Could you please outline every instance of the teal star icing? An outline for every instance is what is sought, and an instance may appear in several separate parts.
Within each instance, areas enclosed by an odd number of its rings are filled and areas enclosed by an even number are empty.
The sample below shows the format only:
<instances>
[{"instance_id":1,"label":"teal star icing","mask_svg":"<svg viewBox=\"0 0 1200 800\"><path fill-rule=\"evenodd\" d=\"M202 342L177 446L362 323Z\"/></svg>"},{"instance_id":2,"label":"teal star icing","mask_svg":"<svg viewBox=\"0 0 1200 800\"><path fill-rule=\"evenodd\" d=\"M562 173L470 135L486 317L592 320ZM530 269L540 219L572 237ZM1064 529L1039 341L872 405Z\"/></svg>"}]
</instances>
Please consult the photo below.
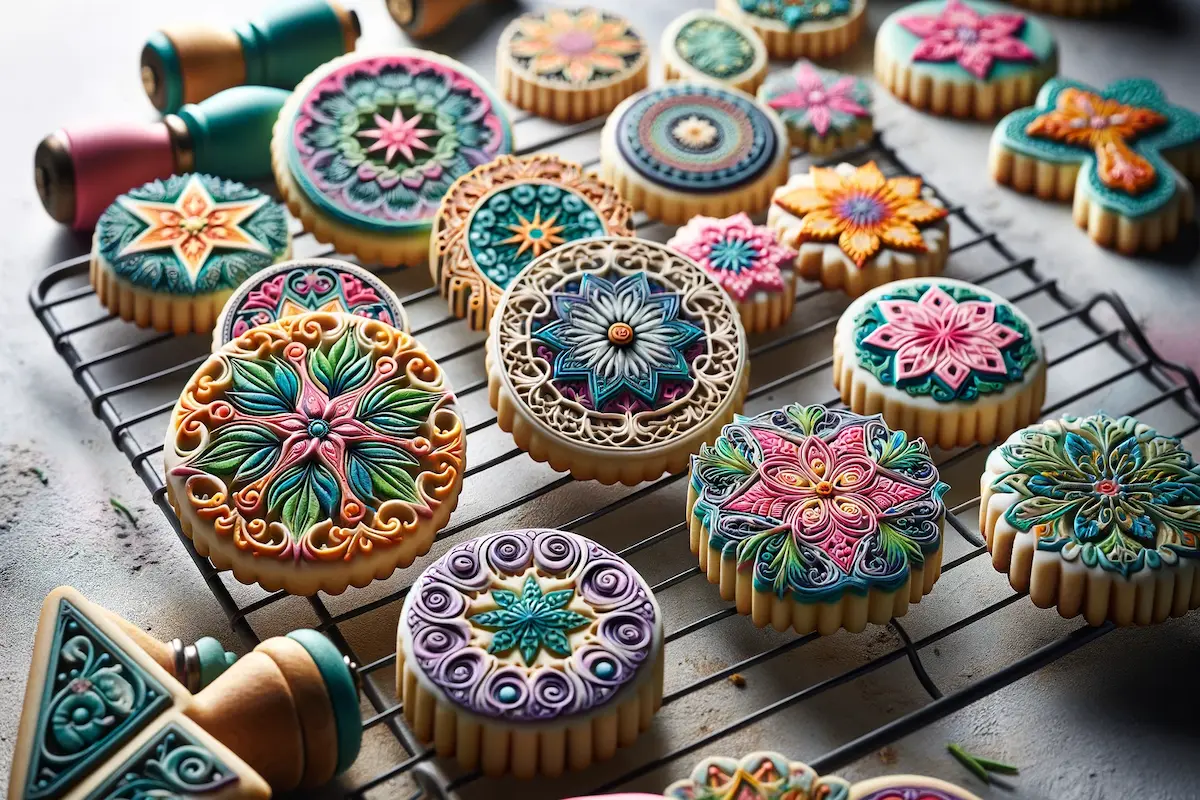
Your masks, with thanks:
<instances>
[{"instance_id":1,"label":"teal star icing","mask_svg":"<svg viewBox=\"0 0 1200 800\"><path fill-rule=\"evenodd\" d=\"M518 647L525 665L533 665L542 649L556 656L569 657L572 651L567 634L592 624L589 617L567 609L575 593L573 588L544 593L536 578L531 575L526 577L521 594L502 589L492 588L491 597L500 608L472 615L469 619L474 626L494 633L487 652L494 654L504 654Z\"/></svg>"}]
</instances>

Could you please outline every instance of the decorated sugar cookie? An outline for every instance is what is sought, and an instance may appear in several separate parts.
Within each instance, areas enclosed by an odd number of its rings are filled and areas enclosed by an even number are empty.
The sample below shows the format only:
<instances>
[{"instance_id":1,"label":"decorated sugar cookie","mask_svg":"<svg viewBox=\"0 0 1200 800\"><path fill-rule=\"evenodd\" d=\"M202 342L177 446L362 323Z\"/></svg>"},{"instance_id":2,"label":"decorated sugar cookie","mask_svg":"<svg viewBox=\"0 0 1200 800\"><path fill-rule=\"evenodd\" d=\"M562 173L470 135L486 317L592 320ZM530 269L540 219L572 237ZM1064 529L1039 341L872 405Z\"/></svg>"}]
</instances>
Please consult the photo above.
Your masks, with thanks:
<instances>
[{"instance_id":1,"label":"decorated sugar cookie","mask_svg":"<svg viewBox=\"0 0 1200 800\"><path fill-rule=\"evenodd\" d=\"M1194 219L1194 195L1187 178L1200 180L1200 115L1168 102L1159 86L1145 79L1120 80L1099 91L1079 82L1057 79L1045 85L1033 106L1012 113L999 122L991 141L990 166L994 179L1019 191L1034 194L1044 199L1073 200L1073 219L1096 243L1128 253L1154 251L1177 238L1180 226Z\"/></svg>"},{"instance_id":2,"label":"decorated sugar cookie","mask_svg":"<svg viewBox=\"0 0 1200 800\"><path fill-rule=\"evenodd\" d=\"M284 318L254 329L215 352L191 377L172 413L164 454L168 498L198 552L245 583L256 582L270 591L282 588L294 594L335 593L385 577L427 552L456 505L463 474L465 428L441 369L413 337L383 322L349 314L318 312Z\"/></svg>"},{"instance_id":3,"label":"decorated sugar cookie","mask_svg":"<svg viewBox=\"0 0 1200 800\"><path fill-rule=\"evenodd\" d=\"M708 83L677 82L638 93L622 103L608 118L601 135L601 176L618 190L636 209L644 210L651 218L680 225L696 215L728 216L743 210L751 215L767 208L772 191L786 180L789 153L787 132L777 114L741 91Z\"/></svg>"},{"instance_id":4,"label":"decorated sugar cookie","mask_svg":"<svg viewBox=\"0 0 1200 800\"><path fill-rule=\"evenodd\" d=\"M1091 626L1110 621L1120 625L1157 623L1200 606L1200 595L1193 589L1200 553L1200 467L1181 443L1128 416L1117 418L1102 414L1046 421L1017 432L989 455L981 481L980 525L997 571L1006 572L1014 589L1028 592L1035 605L1044 608L1056 607L1064 618L1082 615Z\"/></svg>"},{"instance_id":5,"label":"decorated sugar cookie","mask_svg":"<svg viewBox=\"0 0 1200 800\"><path fill-rule=\"evenodd\" d=\"M768 60L766 49L758 35L751 27L735 19L701 8L683 14L671 22L664 32L660 45L665 80L714 81L752 94L767 74Z\"/></svg>"},{"instance_id":6,"label":"decorated sugar cookie","mask_svg":"<svg viewBox=\"0 0 1200 800\"><path fill-rule=\"evenodd\" d=\"M741 407L749 383L745 336L735 304L701 266L662 245L644 240L609 238L581 241L562 246L536 259L510 283L493 317L486 352L490 400L501 428L535 459L580 479L631 485L684 469L690 455L712 440Z\"/></svg>"},{"instance_id":7,"label":"decorated sugar cookie","mask_svg":"<svg viewBox=\"0 0 1200 800\"><path fill-rule=\"evenodd\" d=\"M463 769L528 777L581 769L612 756L618 746L629 746L650 724L663 699L663 624L653 592L633 567L608 549L583 536L557 530L535 529L492 533L455 546L423 572L406 597L398 626L397 685L408 723L420 739L433 743L440 756L455 756Z\"/></svg>"},{"instance_id":8,"label":"decorated sugar cookie","mask_svg":"<svg viewBox=\"0 0 1200 800\"><path fill-rule=\"evenodd\" d=\"M583 238L632 235L632 209L610 185L584 172L582 166L545 153L526 157L504 156L479 167L457 181L442 202L436 218L429 252L432 276L455 316L467 318L472 328L484 331L505 287L530 261L559 245Z\"/></svg>"},{"instance_id":9,"label":"decorated sugar cookie","mask_svg":"<svg viewBox=\"0 0 1200 800\"><path fill-rule=\"evenodd\" d=\"M332 259L306 259L284 262L258 273L244 282L225 304L214 328L213 349L217 350L226 343L243 335L252 328L273 322L284 317L316 311L348 313L376 320L404 331L409 329L407 314L395 294L380 278L348 262Z\"/></svg>"},{"instance_id":10,"label":"decorated sugar cookie","mask_svg":"<svg viewBox=\"0 0 1200 800\"><path fill-rule=\"evenodd\" d=\"M796 278L794 268L795 252L779 244L772 230L764 226L755 226L746 214L741 213L725 219L696 216L668 242L668 246L697 262L735 300L744 327L748 333L762 332L779 326L789 318L795 304Z\"/></svg>"},{"instance_id":11,"label":"decorated sugar cookie","mask_svg":"<svg viewBox=\"0 0 1200 800\"><path fill-rule=\"evenodd\" d=\"M881 413L890 426L944 448L994 442L1038 419L1046 391L1046 351L1035 326L1019 308L987 289L957 280L918 278L896 281L874 289L853 302L838 320L833 349L833 383L850 409L861 414Z\"/></svg>"},{"instance_id":12,"label":"decorated sugar cookie","mask_svg":"<svg viewBox=\"0 0 1200 800\"><path fill-rule=\"evenodd\" d=\"M290 209L319 241L333 244L341 252L353 253L366 262L411 266L423 263L427 255L430 225L441 200L455 180L477 166L512 150L512 136L506 113L488 84L469 68L449 58L425 50L403 49L380 55L347 54L322 65L301 82L281 112L271 141L272 163L277 184Z\"/></svg>"},{"instance_id":13,"label":"decorated sugar cookie","mask_svg":"<svg viewBox=\"0 0 1200 800\"><path fill-rule=\"evenodd\" d=\"M866 0L717 0L716 6L719 13L749 25L764 41L771 59L792 59L807 57L816 59L829 58L843 53L856 43L864 30L866 21Z\"/></svg>"},{"instance_id":14,"label":"decorated sugar cookie","mask_svg":"<svg viewBox=\"0 0 1200 800\"><path fill-rule=\"evenodd\" d=\"M843 163L834 168L811 167L808 174L796 174L773 195L767 222L782 243L798 251L797 270L801 277L820 282L826 289L841 290L855 298L869 289L898 278L941 274L949 252L949 228L946 208L917 177L886 178L873 161L859 167Z\"/></svg>"},{"instance_id":15,"label":"decorated sugar cookie","mask_svg":"<svg viewBox=\"0 0 1200 800\"><path fill-rule=\"evenodd\" d=\"M1057 45L1050 31L1035 18L1003 6L979 0L923 0L897 10L884 21L876 38L875 73L878 80L902 101L933 114L989 120L1030 103L1040 87L1057 73Z\"/></svg>"},{"instance_id":16,"label":"decorated sugar cookie","mask_svg":"<svg viewBox=\"0 0 1200 800\"><path fill-rule=\"evenodd\" d=\"M772 74L757 91L758 101L777 111L788 130L792 144L804 151L817 155L826 155L867 143L873 138L871 90L864 79L820 68L805 60L800 60L791 69Z\"/></svg>"},{"instance_id":17,"label":"decorated sugar cookie","mask_svg":"<svg viewBox=\"0 0 1200 800\"><path fill-rule=\"evenodd\" d=\"M1041 13L1047 13L1065 16L1087 16L1107 14L1119 11L1131 5L1132 0L1010 0L1016 5L1022 6Z\"/></svg>"},{"instance_id":18,"label":"decorated sugar cookie","mask_svg":"<svg viewBox=\"0 0 1200 800\"><path fill-rule=\"evenodd\" d=\"M981 800L978 796L960 786L935 778L925 776L900 774L874 778L852 784L849 790L849 800ZM813 800L826 800L814 796Z\"/></svg>"},{"instance_id":19,"label":"decorated sugar cookie","mask_svg":"<svg viewBox=\"0 0 1200 800\"><path fill-rule=\"evenodd\" d=\"M140 326L181 334L210 331L225 300L246 278L288 257L292 245L285 209L266 195L242 184L200 174L185 174L151 182L119 196L100 217L94 233L89 277L100 302L115 314Z\"/></svg>"},{"instance_id":20,"label":"decorated sugar cookie","mask_svg":"<svg viewBox=\"0 0 1200 800\"><path fill-rule=\"evenodd\" d=\"M542 116L564 122L581 121L606 114L625 98L648 85L649 47L639 33L620 15L584 6L573 9L557 8L528 12L518 17L502 32L497 49L497 79L506 99L518 107Z\"/></svg>"},{"instance_id":21,"label":"decorated sugar cookie","mask_svg":"<svg viewBox=\"0 0 1200 800\"><path fill-rule=\"evenodd\" d=\"M861 632L868 622L882 625L930 592L941 571L944 485L924 441L890 429L881 418L817 406L792 405L751 417L739 416L723 429L717 441L692 458L687 510L692 548L710 582L719 585L722 598L735 601L738 612L750 616L756 626L827 635L842 629Z\"/></svg>"}]
</instances>

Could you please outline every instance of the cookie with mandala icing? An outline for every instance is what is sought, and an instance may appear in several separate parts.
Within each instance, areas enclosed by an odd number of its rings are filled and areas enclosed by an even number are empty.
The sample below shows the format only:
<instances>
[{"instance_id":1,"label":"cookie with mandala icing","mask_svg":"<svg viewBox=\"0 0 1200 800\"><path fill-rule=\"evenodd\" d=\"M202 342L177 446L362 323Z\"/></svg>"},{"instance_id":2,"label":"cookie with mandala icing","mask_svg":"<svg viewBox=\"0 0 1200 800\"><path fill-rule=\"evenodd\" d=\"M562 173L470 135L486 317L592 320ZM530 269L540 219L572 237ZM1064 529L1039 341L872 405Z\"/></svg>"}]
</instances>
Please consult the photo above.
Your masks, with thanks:
<instances>
[{"instance_id":1,"label":"cookie with mandala icing","mask_svg":"<svg viewBox=\"0 0 1200 800\"><path fill-rule=\"evenodd\" d=\"M1160 86L1146 79L1117 80L1101 91L1077 81L1055 79L1045 86L1032 106L1019 110L1002 119L993 133L989 158L991 174L997 182L1041 198L1073 202L1073 218L1099 244L1130 254L1140 251L1154 251L1176 239L1180 228L1195 218L1194 194L1188 179L1200 181L1200 114L1169 103Z\"/></svg>"},{"instance_id":2,"label":"cookie with mandala icing","mask_svg":"<svg viewBox=\"0 0 1200 800\"><path fill-rule=\"evenodd\" d=\"M546 153L524 157L502 156L460 178L445 196L435 219L429 258L433 279L456 317L466 318L473 329L485 330L503 290L528 262L560 245L583 238L633 235L632 208L610 185L585 172L580 165Z\"/></svg>"},{"instance_id":3,"label":"cookie with mandala icing","mask_svg":"<svg viewBox=\"0 0 1200 800\"><path fill-rule=\"evenodd\" d=\"M746 214L740 213L725 219L696 216L677 232L667 245L698 263L734 300L747 333L763 332L782 325L790 316L795 305L796 275L794 268L795 252L779 243L773 231L765 226L756 226Z\"/></svg>"},{"instance_id":4,"label":"cookie with mandala icing","mask_svg":"<svg viewBox=\"0 0 1200 800\"><path fill-rule=\"evenodd\" d=\"M803 57L817 59L830 58L849 50L860 38L866 26L866 0L716 0L716 10L721 14L751 27L764 42L771 59L792 60Z\"/></svg>"},{"instance_id":5,"label":"cookie with mandala icing","mask_svg":"<svg viewBox=\"0 0 1200 800\"><path fill-rule=\"evenodd\" d=\"M648 84L649 45L627 20L612 12L589 7L569 9L555 8L522 14L503 30L497 46L497 81L506 99L516 106L541 116L564 122L574 122L605 115L624 99Z\"/></svg>"},{"instance_id":6,"label":"cookie with mandala icing","mask_svg":"<svg viewBox=\"0 0 1200 800\"><path fill-rule=\"evenodd\" d=\"M407 314L395 293L379 278L354 264L336 259L315 258L283 262L260 272L244 282L224 305L213 332L213 351L253 329L285 317L317 311L351 314L377 320L406 332L410 329Z\"/></svg>"},{"instance_id":7,"label":"cookie with mandala icing","mask_svg":"<svg viewBox=\"0 0 1200 800\"><path fill-rule=\"evenodd\" d=\"M789 157L788 135L778 115L743 92L708 82L672 82L660 87L645 90L627 99L610 115L601 133L601 176L610 183L637 209L645 211L650 218L681 225L695 215L728 216L743 211L751 215L766 210L772 192L786 180Z\"/></svg>"},{"instance_id":8,"label":"cookie with mandala icing","mask_svg":"<svg viewBox=\"0 0 1200 800\"><path fill-rule=\"evenodd\" d=\"M788 70L770 75L757 92L759 102L775 110L786 125L793 145L806 152L822 156L868 143L873 139L872 102L871 90L864 79L815 66L807 60L800 60Z\"/></svg>"},{"instance_id":9,"label":"cookie with mandala icing","mask_svg":"<svg viewBox=\"0 0 1200 800\"><path fill-rule=\"evenodd\" d=\"M996 293L965 282L943 278L918 278L891 282L856 299L838 320L833 347L833 379L846 405L857 414L881 414L889 425L944 448L997 441L1038 419L1046 391L1046 350L1035 325L1020 309Z\"/></svg>"},{"instance_id":10,"label":"cookie with mandala icing","mask_svg":"<svg viewBox=\"0 0 1200 800\"><path fill-rule=\"evenodd\" d=\"M565 244L535 260L511 282L493 316L486 351L490 401L499 423L531 457L579 479L632 485L685 469L690 455L712 440L741 407L749 384L745 334L735 304L701 266L661 244L637 239L605 238Z\"/></svg>"},{"instance_id":11,"label":"cookie with mandala icing","mask_svg":"<svg viewBox=\"0 0 1200 800\"><path fill-rule=\"evenodd\" d=\"M290 255L291 241L285 209L259 191L236 182L200 174L182 174L148 183L118 196L96 223L90 262L90 280L100 302L112 313L141 326L181 334L210 332L225 300L243 281Z\"/></svg>"},{"instance_id":12,"label":"cookie with mandala icing","mask_svg":"<svg viewBox=\"0 0 1200 800\"><path fill-rule=\"evenodd\" d=\"M1200 606L1200 466L1180 442L1129 416L1118 418L1103 414L1044 421L1017 432L989 455L981 481L980 525L996 570L1007 574L1014 589L1027 591L1036 606L1057 609L1064 618L1082 615L1091 626L1110 621L1120 625L1157 623Z\"/></svg>"},{"instance_id":13,"label":"cookie with mandala icing","mask_svg":"<svg viewBox=\"0 0 1200 800\"><path fill-rule=\"evenodd\" d=\"M381 55L350 53L319 66L302 81L283 108L273 131L271 147L273 171L282 197L307 230L319 240L368 262L408 266L423 264L427 255L430 227L441 200L455 180L477 166L512 151L512 134L507 114L491 87L471 69L445 56L419 49L398 49Z\"/></svg>"},{"instance_id":14,"label":"cookie with mandala icing","mask_svg":"<svg viewBox=\"0 0 1200 800\"><path fill-rule=\"evenodd\" d=\"M1004 6L978 0L923 0L897 10L884 21L876 38L874 66L877 80L903 102L933 114L989 120L1031 103L1039 88L1057 73L1058 61L1057 44L1049 30L1035 18Z\"/></svg>"},{"instance_id":15,"label":"cookie with mandala icing","mask_svg":"<svg viewBox=\"0 0 1200 800\"><path fill-rule=\"evenodd\" d=\"M906 176L886 178L874 162L858 167L845 163L833 168L811 167L808 173L794 174L787 184L774 193L766 222L782 243L798 251L797 270L801 277L819 282L827 289L840 290L855 298L872 288L896 279L941 274L949 253L949 228L945 206L919 178Z\"/></svg>"},{"instance_id":16,"label":"cookie with mandala icing","mask_svg":"<svg viewBox=\"0 0 1200 800\"><path fill-rule=\"evenodd\" d=\"M712 81L751 93L755 91L767 74L768 56L764 44L753 28L737 20L703 9L695 9L680 15L667 26L661 39L660 49L662 54L664 80Z\"/></svg>"},{"instance_id":17,"label":"cookie with mandala icing","mask_svg":"<svg viewBox=\"0 0 1200 800\"><path fill-rule=\"evenodd\" d=\"M930 592L941 571L944 485L924 441L890 429L879 416L864 416L847 411L795 404L750 417L739 416L692 459L687 505L691 547L710 582L719 585L722 598L735 601L739 613L750 616L756 626L827 635L843 628L861 632L867 623L884 624Z\"/></svg>"},{"instance_id":18,"label":"cookie with mandala icing","mask_svg":"<svg viewBox=\"0 0 1200 800\"><path fill-rule=\"evenodd\" d=\"M553 776L610 758L618 747L631 745L661 705L663 685L663 623L651 589L631 565L600 544L578 534L548 529L500 531L456 545L420 574L405 600L399 623L397 651L397 687L409 725L420 740L432 743L441 757L455 756L463 769L528 778L538 774Z\"/></svg>"},{"instance_id":19,"label":"cookie with mandala icing","mask_svg":"<svg viewBox=\"0 0 1200 800\"><path fill-rule=\"evenodd\" d=\"M172 412L165 442L164 465L168 498L198 552L242 581L297 594L335 593L384 578L427 552L456 505L463 478L465 427L441 368L412 336L378 320L342 313L318 312L287 317L250 330L209 357L189 380Z\"/></svg>"}]
</instances>

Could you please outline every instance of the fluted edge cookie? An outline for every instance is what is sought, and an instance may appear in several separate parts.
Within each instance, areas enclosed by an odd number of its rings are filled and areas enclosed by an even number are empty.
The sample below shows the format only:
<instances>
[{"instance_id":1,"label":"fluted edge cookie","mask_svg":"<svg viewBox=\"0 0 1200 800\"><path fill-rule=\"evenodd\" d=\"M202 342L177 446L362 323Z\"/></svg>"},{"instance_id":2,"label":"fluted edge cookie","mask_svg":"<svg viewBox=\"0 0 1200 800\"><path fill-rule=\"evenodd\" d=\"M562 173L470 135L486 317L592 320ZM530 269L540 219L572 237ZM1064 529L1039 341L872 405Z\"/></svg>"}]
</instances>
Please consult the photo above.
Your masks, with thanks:
<instances>
[{"instance_id":1,"label":"fluted edge cookie","mask_svg":"<svg viewBox=\"0 0 1200 800\"><path fill-rule=\"evenodd\" d=\"M1066 16L1088 16L1108 14L1124 9L1132 4L1131 0L1011 0L1013 4L1025 7L1038 12Z\"/></svg>"},{"instance_id":2,"label":"fluted edge cookie","mask_svg":"<svg viewBox=\"0 0 1200 800\"><path fill-rule=\"evenodd\" d=\"M872 94L867 81L859 77L817 67L807 60L800 60L789 69L771 74L757 92L758 101L778 112L789 132L791 143L803 151L814 155L825 156L871 142L874 134L872 115Z\"/></svg>"},{"instance_id":3,"label":"fluted edge cookie","mask_svg":"<svg viewBox=\"0 0 1200 800\"><path fill-rule=\"evenodd\" d=\"M717 0L716 7L719 13L749 25L763 40L772 59L831 58L848 50L857 42L866 26L866 0L819 0L815 2L795 3L788 0Z\"/></svg>"},{"instance_id":4,"label":"fluted edge cookie","mask_svg":"<svg viewBox=\"0 0 1200 800\"><path fill-rule=\"evenodd\" d=\"M714 81L753 94L768 73L768 57L765 46L753 28L729 17L704 9L694 9L674 19L664 31L660 45L663 61L663 80Z\"/></svg>"}]
</instances>

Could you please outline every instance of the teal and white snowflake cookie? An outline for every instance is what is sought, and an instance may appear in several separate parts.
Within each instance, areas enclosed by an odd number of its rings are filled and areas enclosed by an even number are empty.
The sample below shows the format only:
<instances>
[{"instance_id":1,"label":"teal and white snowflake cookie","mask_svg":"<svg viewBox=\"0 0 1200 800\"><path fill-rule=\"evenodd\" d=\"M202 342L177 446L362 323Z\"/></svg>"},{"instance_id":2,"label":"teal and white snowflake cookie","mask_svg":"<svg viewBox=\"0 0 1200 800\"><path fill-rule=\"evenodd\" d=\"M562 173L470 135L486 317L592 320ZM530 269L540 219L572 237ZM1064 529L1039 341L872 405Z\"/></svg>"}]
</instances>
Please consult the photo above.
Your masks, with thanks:
<instances>
[{"instance_id":1,"label":"teal and white snowflake cookie","mask_svg":"<svg viewBox=\"0 0 1200 800\"><path fill-rule=\"evenodd\" d=\"M767 74L768 57L765 45L753 28L735 19L702 9L696 9L679 16L668 25L661 39L661 49L665 80L706 80L713 81L750 93L754 92Z\"/></svg>"}]
</instances>

